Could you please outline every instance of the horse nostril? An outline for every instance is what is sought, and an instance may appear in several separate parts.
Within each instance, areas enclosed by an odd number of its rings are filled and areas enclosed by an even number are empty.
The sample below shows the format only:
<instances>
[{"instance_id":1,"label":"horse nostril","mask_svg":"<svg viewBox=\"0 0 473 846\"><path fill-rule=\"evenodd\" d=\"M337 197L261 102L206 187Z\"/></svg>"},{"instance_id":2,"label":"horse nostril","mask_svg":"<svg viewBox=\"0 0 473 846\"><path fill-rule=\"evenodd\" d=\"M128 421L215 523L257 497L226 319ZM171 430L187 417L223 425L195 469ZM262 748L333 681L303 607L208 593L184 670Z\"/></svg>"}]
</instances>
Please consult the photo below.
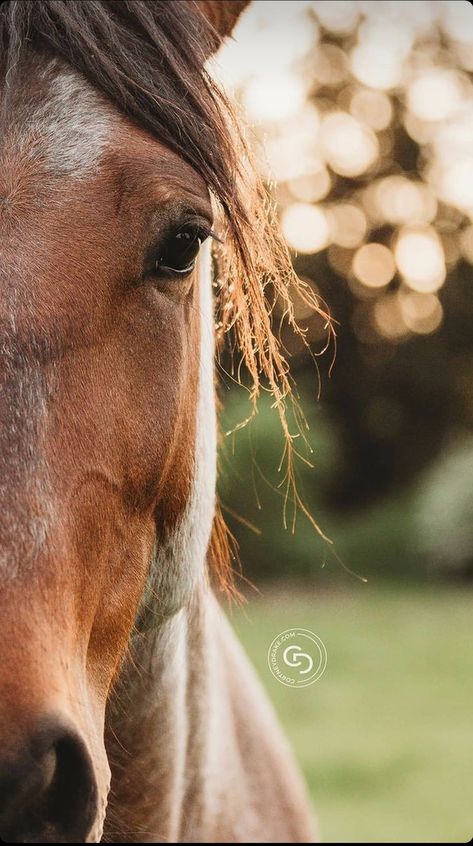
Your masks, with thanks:
<instances>
[{"instance_id":1,"label":"horse nostril","mask_svg":"<svg viewBox=\"0 0 473 846\"><path fill-rule=\"evenodd\" d=\"M31 741L29 749L21 758L0 766L0 838L7 842L84 842L95 820L97 810L97 788L90 757L82 740L72 731L61 729L52 730L50 725L45 733L44 729Z\"/></svg>"}]
</instances>

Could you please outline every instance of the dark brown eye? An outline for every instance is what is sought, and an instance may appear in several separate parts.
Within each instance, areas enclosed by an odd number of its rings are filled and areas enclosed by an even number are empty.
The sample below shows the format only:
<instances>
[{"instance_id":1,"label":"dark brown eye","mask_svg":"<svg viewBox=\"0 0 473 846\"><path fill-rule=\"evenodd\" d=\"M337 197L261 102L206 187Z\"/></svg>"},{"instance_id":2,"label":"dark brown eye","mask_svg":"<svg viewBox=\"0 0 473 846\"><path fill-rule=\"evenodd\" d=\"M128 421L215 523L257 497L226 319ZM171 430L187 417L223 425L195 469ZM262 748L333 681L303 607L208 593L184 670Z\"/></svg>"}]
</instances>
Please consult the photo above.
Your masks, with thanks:
<instances>
[{"instance_id":1,"label":"dark brown eye","mask_svg":"<svg viewBox=\"0 0 473 846\"><path fill-rule=\"evenodd\" d=\"M158 257L155 263L155 273L161 273L178 274L185 275L191 272L194 267L197 256L201 245L203 241L207 237L207 233L203 233L200 229L193 227L187 227L169 235L161 249Z\"/></svg>"}]
</instances>

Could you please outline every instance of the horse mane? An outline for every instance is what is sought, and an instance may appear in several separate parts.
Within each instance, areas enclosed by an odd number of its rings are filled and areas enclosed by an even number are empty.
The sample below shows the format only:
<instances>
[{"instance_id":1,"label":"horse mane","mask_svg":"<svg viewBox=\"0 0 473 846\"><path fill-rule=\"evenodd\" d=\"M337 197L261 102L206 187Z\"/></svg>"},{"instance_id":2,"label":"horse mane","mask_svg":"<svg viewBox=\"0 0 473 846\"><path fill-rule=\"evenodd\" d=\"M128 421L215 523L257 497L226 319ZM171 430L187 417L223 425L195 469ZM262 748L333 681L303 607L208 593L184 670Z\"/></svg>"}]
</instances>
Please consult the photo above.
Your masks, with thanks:
<instances>
[{"instance_id":1,"label":"horse mane","mask_svg":"<svg viewBox=\"0 0 473 846\"><path fill-rule=\"evenodd\" d=\"M271 392L286 436L286 500L308 512L299 497L294 483L294 458L296 454L287 419L287 403L291 401L291 380L287 361L278 336L273 332L271 316L275 303L295 332L304 337L294 318L291 289L326 319L329 334L332 326L311 288L296 277L266 190L254 166L238 115L205 68L205 61L216 49L221 39L196 0L7 0L0 5L0 60L9 82L24 50L41 49L65 59L128 116L188 162L204 178L222 214L222 244L216 247L217 337L221 343L230 332L232 346L249 374L252 408L263 386ZM232 589L232 568L227 534L218 509L210 549L210 566L222 588Z\"/></svg>"}]
</instances>

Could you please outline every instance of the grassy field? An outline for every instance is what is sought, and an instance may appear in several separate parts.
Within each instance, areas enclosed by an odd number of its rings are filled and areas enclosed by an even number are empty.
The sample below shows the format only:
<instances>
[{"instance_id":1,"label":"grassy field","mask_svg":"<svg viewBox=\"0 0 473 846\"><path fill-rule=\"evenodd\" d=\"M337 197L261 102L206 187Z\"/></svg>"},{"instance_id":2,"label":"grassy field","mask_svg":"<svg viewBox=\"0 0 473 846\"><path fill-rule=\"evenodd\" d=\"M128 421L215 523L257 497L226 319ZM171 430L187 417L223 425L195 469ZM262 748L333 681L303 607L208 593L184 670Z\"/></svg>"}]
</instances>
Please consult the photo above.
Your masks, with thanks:
<instances>
[{"instance_id":1,"label":"grassy field","mask_svg":"<svg viewBox=\"0 0 473 846\"><path fill-rule=\"evenodd\" d=\"M251 598L245 609L232 611L231 619L272 700L303 768L318 816L324 842L468 842L473 835L473 654L472 641L473 591L449 589L374 589L355 583L350 593L305 593L293 587L266 592L263 598ZM275 635L291 626L306 627L321 637L328 651L328 666L323 678L308 688L295 690L281 685L269 672L266 662L267 650Z\"/></svg>"}]
</instances>

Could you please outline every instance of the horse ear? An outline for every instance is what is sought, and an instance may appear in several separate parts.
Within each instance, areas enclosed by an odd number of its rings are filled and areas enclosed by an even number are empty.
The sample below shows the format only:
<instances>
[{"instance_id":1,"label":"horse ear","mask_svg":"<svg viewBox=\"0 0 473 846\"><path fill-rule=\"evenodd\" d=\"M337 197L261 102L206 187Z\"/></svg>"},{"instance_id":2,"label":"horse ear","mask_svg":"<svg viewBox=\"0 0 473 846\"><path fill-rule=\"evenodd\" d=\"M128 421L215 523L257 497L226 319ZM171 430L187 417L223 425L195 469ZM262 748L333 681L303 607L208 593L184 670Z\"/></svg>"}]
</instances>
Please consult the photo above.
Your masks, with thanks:
<instances>
[{"instance_id":1,"label":"horse ear","mask_svg":"<svg viewBox=\"0 0 473 846\"><path fill-rule=\"evenodd\" d=\"M216 36L216 50L220 43L226 36L230 35L241 13L251 0L198 0L198 5L201 12L211 25Z\"/></svg>"}]
</instances>

